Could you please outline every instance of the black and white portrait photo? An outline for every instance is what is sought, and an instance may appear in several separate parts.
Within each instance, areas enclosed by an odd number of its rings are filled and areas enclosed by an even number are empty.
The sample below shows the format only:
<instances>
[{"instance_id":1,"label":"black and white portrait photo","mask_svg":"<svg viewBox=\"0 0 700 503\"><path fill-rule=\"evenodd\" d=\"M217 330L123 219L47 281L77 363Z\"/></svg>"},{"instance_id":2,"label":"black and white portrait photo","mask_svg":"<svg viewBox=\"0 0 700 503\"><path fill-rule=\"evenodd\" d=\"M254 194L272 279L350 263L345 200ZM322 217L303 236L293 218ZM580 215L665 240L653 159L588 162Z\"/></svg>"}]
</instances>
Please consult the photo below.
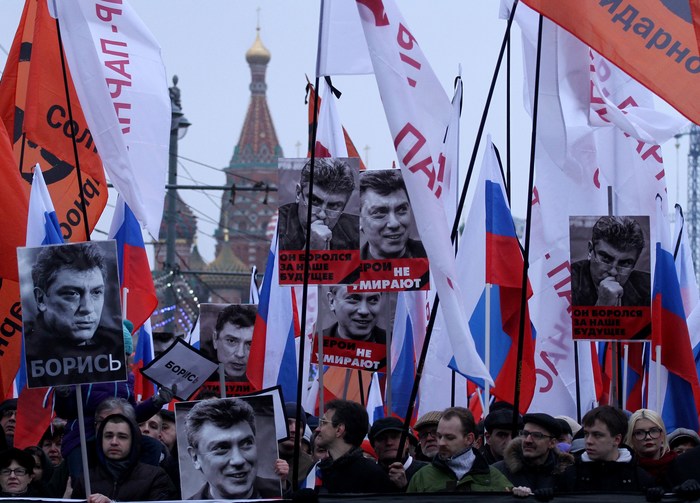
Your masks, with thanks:
<instances>
[{"instance_id":1,"label":"black and white portrait photo","mask_svg":"<svg viewBox=\"0 0 700 503\"><path fill-rule=\"evenodd\" d=\"M278 454L273 398L269 395L238 398L214 398L193 402L178 402L175 408L182 495L183 499L197 500L204 499L219 500L281 498L281 483L274 470Z\"/></svg>"},{"instance_id":2,"label":"black and white portrait photo","mask_svg":"<svg viewBox=\"0 0 700 503\"><path fill-rule=\"evenodd\" d=\"M95 242L55 245L18 249L18 254L28 387L38 387L126 380L127 373L122 324L117 263L116 245L114 241Z\"/></svg>"},{"instance_id":3,"label":"black and white portrait photo","mask_svg":"<svg viewBox=\"0 0 700 503\"><path fill-rule=\"evenodd\" d=\"M588 216L570 218L571 265L572 281L572 306L649 306L651 302L650 254L649 245L649 216Z\"/></svg>"}]
</instances>

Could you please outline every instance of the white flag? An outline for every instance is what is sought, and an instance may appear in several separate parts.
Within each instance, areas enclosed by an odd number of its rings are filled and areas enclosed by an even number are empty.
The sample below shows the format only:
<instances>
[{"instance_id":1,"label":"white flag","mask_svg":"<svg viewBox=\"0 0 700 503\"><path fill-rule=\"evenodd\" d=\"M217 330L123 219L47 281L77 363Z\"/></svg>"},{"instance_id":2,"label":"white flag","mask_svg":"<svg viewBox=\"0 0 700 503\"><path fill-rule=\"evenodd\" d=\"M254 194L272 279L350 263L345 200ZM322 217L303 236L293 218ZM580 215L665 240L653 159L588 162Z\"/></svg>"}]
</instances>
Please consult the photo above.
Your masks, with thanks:
<instances>
[{"instance_id":1,"label":"white flag","mask_svg":"<svg viewBox=\"0 0 700 503\"><path fill-rule=\"evenodd\" d=\"M468 330L467 319L460 301L462 297L455 266L455 259L450 238L452 223L447 220L442 199L445 195L445 157L441 154L443 138L450 118L450 102L413 35L407 26L393 0L384 0L383 9L371 8L362 3L357 3L381 97L409 196L412 202L418 230L427 252L435 285L440 297L440 303L452 345L455 361L461 373L491 381L490 375L479 358Z\"/></svg>"},{"instance_id":2,"label":"white flag","mask_svg":"<svg viewBox=\"0 0 700 503\"><path fill-rule=\"evenodd\" d=\"M56 1L57 11L65 53L81 105L104 166L111 181L142 224L154 235L158 235L163 209L168 162L168 153L171 118L171 106L165 71L157 41L125 0L110 3L91 0Z\"/></svg>"}]
</instances>

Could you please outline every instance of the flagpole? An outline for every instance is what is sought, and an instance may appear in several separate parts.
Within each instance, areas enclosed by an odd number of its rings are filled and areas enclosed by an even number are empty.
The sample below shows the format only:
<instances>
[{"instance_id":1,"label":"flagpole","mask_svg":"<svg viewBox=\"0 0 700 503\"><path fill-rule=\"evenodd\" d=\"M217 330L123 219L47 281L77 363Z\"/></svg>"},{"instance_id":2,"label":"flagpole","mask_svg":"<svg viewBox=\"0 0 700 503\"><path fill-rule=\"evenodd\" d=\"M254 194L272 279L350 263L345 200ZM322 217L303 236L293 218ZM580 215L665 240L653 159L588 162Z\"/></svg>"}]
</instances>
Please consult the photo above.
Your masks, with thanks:
<instances>
[{"instance_id":1,"label":"flagpole","mask_svg":"<svg viewBox=\"0 0 700 503\"><path fill-rule=\"evenodd\" d=\"M76 132L74 129L75 122L73 116L66 67L65 58L61 35L59 19L57 13L56 22L58 43L61 62L62 72L65 91L68 115L71 126L71 138L75 162L76 173L79 189L81 212L82 212L86 241L90 241L90 233L88 220L87 207L83 186L82 176L79 159L76 137Z\"/></svg>"},{"instance_id":2,"label":"flagpole","mask_svg":"<svg viewBox=\"0 0 700 503\"><path fill-rule=\"evenodd\" d=\"M463 186L459 201L451 234L453 243L458 233L460 218L465 204L468 188L475 164L479 146L482 138L488 113L503 59L506 47L509 41L511 28L518 3L518 0L515 0L508 20L506 30L504 35L489 89L480 122L470 160L465 182Z\"/></svg>"},{"instance_id":3,"label":"flagpole","mask_svg":"<svg viewBox=\"0 0 700 503\"><path fill-rule=\"evenodd\" d=\"M486 285L485 308L485 335L484 358L484 363L490 375L490 355L491 309L491 302L492 284L488 283ZM490 407L490 388L488 382L484 382L484 402L482 407L483 409L484 416L488 415Z\"/></svg>"},{"instance_id":4,"label":"flagpole","mask_svg":"<svg viewBox=\"0 0 700 503\"><path fill-rule=\"evenodd\" d=\"M506 54L506 193L509 205L511 207L511 49L510 38L506 48L507 53Z\"/></svg>"},{"instance_id":5,"label":"flagpole","mask_svg":"<svg viewBox=\"0 0 700 503\"><path fill-rule=\"evenodd\" d=\"M450 240L454 243L458 235L460 218L465 204L468 187L475 163L478 149L483 133L488 112L508 40L516 8L519 0L515 0L509 18L499 53L485 104L471 157L466 179L463 186L455 216ZM406 415L404 421L404 425L397 453L402 453L407 439L407 434L413 412L423 370L439 304L439 295L436 294L433 303L420 357L416 369L416 373ZM397 461L402 462L401 456L397 454Z\"/></svg>"},{"instance_id":6,"label":"flagpole","mask_svg":"<svg viewBox=\"0 0 700 503\"><path fill-rule=\"evenodd\" d=\"M627 405L627 396L628 376L629 354L629 344L623 344L623 364L622 371L623 369L622 380L622 409L626 411Z\"/></svg>"},{"instance_id":7,"label":"flagpole","mask_svg":"<svg viewBox=\"0 0 700 503\"><path fill-rule=\"evenodd\" d=\"M303 373L305 347L306 321L310 267L310 246L312 215L313 204L308 203L307 209L303 280L300 332L301 336L299 347L297 379L296 418L294 452L294 459L299 459L301 450L301 438L303 433L301 429L302 419L302 404L303 381L301 377ZM320 0L318 40L316 60L315 87L310 147L310 165L308 202L313 201L313 194L315 165L315 147L318 125L320 59L322 44L324 8L325 0ZM294 463L292 474L292 486L295 491L299 489L299 463ZM320 366L324 364L319 361Z\"/></svg>"},{"instance_id":8,"label":"flagpole","mask_svg":"<svg viewBox=\"0 0 700 503\"><path fill-rule=\"evenodd\" d=\"M531 202L533 195L536 146L538 117L539 91L542 45L543 17L540 13L539 17L535 74L534 95L532 117L531 148L529 174L528 178L527 209L525 232L525 245L524 243L520 310L516 367L513 422L512 429L514 437L518 429L518 414L520 402L520 396L523 350L524 346L525 326L527 303L529 258L532 206Z\"/></svg>"}]
</instances>

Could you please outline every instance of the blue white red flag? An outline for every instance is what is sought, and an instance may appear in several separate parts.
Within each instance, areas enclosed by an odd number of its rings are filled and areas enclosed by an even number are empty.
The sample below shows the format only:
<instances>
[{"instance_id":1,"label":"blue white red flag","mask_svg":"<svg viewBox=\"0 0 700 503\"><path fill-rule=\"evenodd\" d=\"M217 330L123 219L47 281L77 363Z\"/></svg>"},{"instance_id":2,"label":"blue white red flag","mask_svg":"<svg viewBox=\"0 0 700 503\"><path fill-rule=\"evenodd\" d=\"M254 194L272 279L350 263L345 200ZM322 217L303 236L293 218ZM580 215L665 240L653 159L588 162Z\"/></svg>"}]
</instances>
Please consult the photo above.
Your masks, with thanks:
<instances>
[{"instance_id":1,"label":"blue white red flag","mask_svg":"<svg viewBox=\"0 0 700 503\"><path fill-rule=\"evenodd\" d=\"M15 379L18 401L15 435L16 440L15 447L21 448L32 445L37 445L43 433L50 423L51 413L51 407L44 408L43 403L47 390L43 388L31 389L26 389L26 374L24 338L19 370ZM38 246L54 244L60 244L64 242L56 213L39 164L35 166L30 196L28 216L26 246Z\"/></svg>"},{"instance_id":2,"label":"blue white red flag","mask_svg":"<svg viewBox=\"0 0 700 503\"><path fill-rule=\"evenodd\" d=\"M134 391L137 401L142 401L154 396L157 392L157 387L153 382L147 379L141 374L140 370L149 364L154 358L154 351L152 330L150 318L138 329L137 341L135 349L134 358L133 370L135 378L134 387Z\"/></svg>"},{"instance_id":3,"label":"blue white red flag","mask_svg":"<svg viewBox=\"0 0 700 503\"><path fill-rule=\"evenodd\" d=\"M38 162L35 167L30 194L27 227L26 246L31 247L52 244L60 244L64 242L56 213L40 167ZM25 388L26 380L25 352L23 343L19 370L15 379L15 386L18 394Z\"/></svg>"},{"instance_id":4,"label":"blue white red flag","mask_svg":"<svg viewBox=\"0 0 700 503\"><path fill-rule=\"evenodd\" d=\"M416 366L424 341L426 329L427 292L417 291L398 293L391 342L391 411L391 415L399 418L405 419L415 379ZM414 418L417 417L419 407L417 403L413 413Z\"/></svg>"},{"instance_id":5,"label":"blue white red flag","mask_svg":"<svg viewBox=\"0 0 700 503\"><path fill-rule=\"evenodd\" d=\"M157 307L158 301L151 273L151 268L147 256L140 226L135 216L120 194L117 201L115 210L109 234L110 239L115 239L117 243L118 263L121 289L128 289L126 318L134 324L134 331L143 325Z\"/></svg>"},{"instance_id":6,"label":"blue white red flag","mask_svg":"<svg viewBox=\"0 0 700 503\"><path fill-rule=\"evenodd\" d=\"M693 357L680 288L674 263L669 228L663 212L661 198L657 195L657 231L656 256L652 294L652 363L649 374L649 407L658 409L669 432L679 427L698 430L698 405L700 401L700 389L698 385L698 376ZM661 360L657 360L656 349L660 345ZM660 395L656 394L658 388Z\"/></svg>"},{"instance_id":7,"label":"blue white red flag","mask_svg":"<svg viewBox=\"0 0 700 503\"><path fill-rule=\"evenodd\" d=\"M470 329L480 355L495 378L495 385L491 391L498 399L514 404L515 391L518 337L519 333L523 259L502 181L502 176L495 148L489 138L464 233L469 239L464 239L458 253L458 270L463 271L462 282L470 287L465 289L466 311L470 317ZM536 376L534 362L534 333L526 306L519 403L521 412L526 412L533 397ZM487 295L490 295L489 327L486 318ZM475 380L482 388L484 381ZM528 285L528 298L532 295Z\"/></svg>"},{"instance_id":8,"label":"blue white red flag","mask_svg":"<svg viewBox=\"0 0 700 503\"><path fill-rule=\"evenodd\" d=\"M377 420L385 417L384 401L379 380L379 372L373 372L367 398L366 407L370 426Z\"/></svg>"},{"instance_id":9,"label":"blue white red flag","mask_svg":"<svg viewBox=\"0 0 700 503\"><path fill-rule=\"evenodd\" d=\"M251 383L258 390L279 385L286 401L295 401L297 396L297 356L295 339L300 330L295 321L291 287L283 287L279 285L279 271L277 231L274 232L262 286L247 371L247 375Z\"/></svg>"}]
</instances>

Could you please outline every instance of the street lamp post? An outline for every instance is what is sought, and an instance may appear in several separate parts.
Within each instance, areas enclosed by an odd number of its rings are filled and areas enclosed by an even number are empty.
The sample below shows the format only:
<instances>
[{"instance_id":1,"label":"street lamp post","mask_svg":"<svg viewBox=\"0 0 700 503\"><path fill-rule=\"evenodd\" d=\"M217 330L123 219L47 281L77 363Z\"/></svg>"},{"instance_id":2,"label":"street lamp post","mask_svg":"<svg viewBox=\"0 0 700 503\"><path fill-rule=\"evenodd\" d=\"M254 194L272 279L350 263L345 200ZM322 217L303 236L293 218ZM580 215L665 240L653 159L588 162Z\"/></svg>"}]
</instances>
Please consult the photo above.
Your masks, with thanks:
<instances>
[{"instance_id":1,"label":"street lamp post","mask_svg":"<svg viewBox=\"0 0 700 503\"><path fill-rule=\"evenodd\" d=\"M181 107L180 90L177 86L178 76L173 76L173 86L169 88L172 109L171 116L171 125L169 147L169 161L166 218L167 222L166 251L165 270L172 275L177 268L175 257L177 210L177 172L178 140L183 138L188 128L191 124L185 117ZM168 280L168 287L166 291L166 299L165 303L167 307L174 307L176 303L176 297L173 284L174 276ZM175 319L176 313L174 308L172 317L166 326L168 331L174 332L176 326ZM171 313L164 313L169 317Z\"/></svg>"}]
</instances>

